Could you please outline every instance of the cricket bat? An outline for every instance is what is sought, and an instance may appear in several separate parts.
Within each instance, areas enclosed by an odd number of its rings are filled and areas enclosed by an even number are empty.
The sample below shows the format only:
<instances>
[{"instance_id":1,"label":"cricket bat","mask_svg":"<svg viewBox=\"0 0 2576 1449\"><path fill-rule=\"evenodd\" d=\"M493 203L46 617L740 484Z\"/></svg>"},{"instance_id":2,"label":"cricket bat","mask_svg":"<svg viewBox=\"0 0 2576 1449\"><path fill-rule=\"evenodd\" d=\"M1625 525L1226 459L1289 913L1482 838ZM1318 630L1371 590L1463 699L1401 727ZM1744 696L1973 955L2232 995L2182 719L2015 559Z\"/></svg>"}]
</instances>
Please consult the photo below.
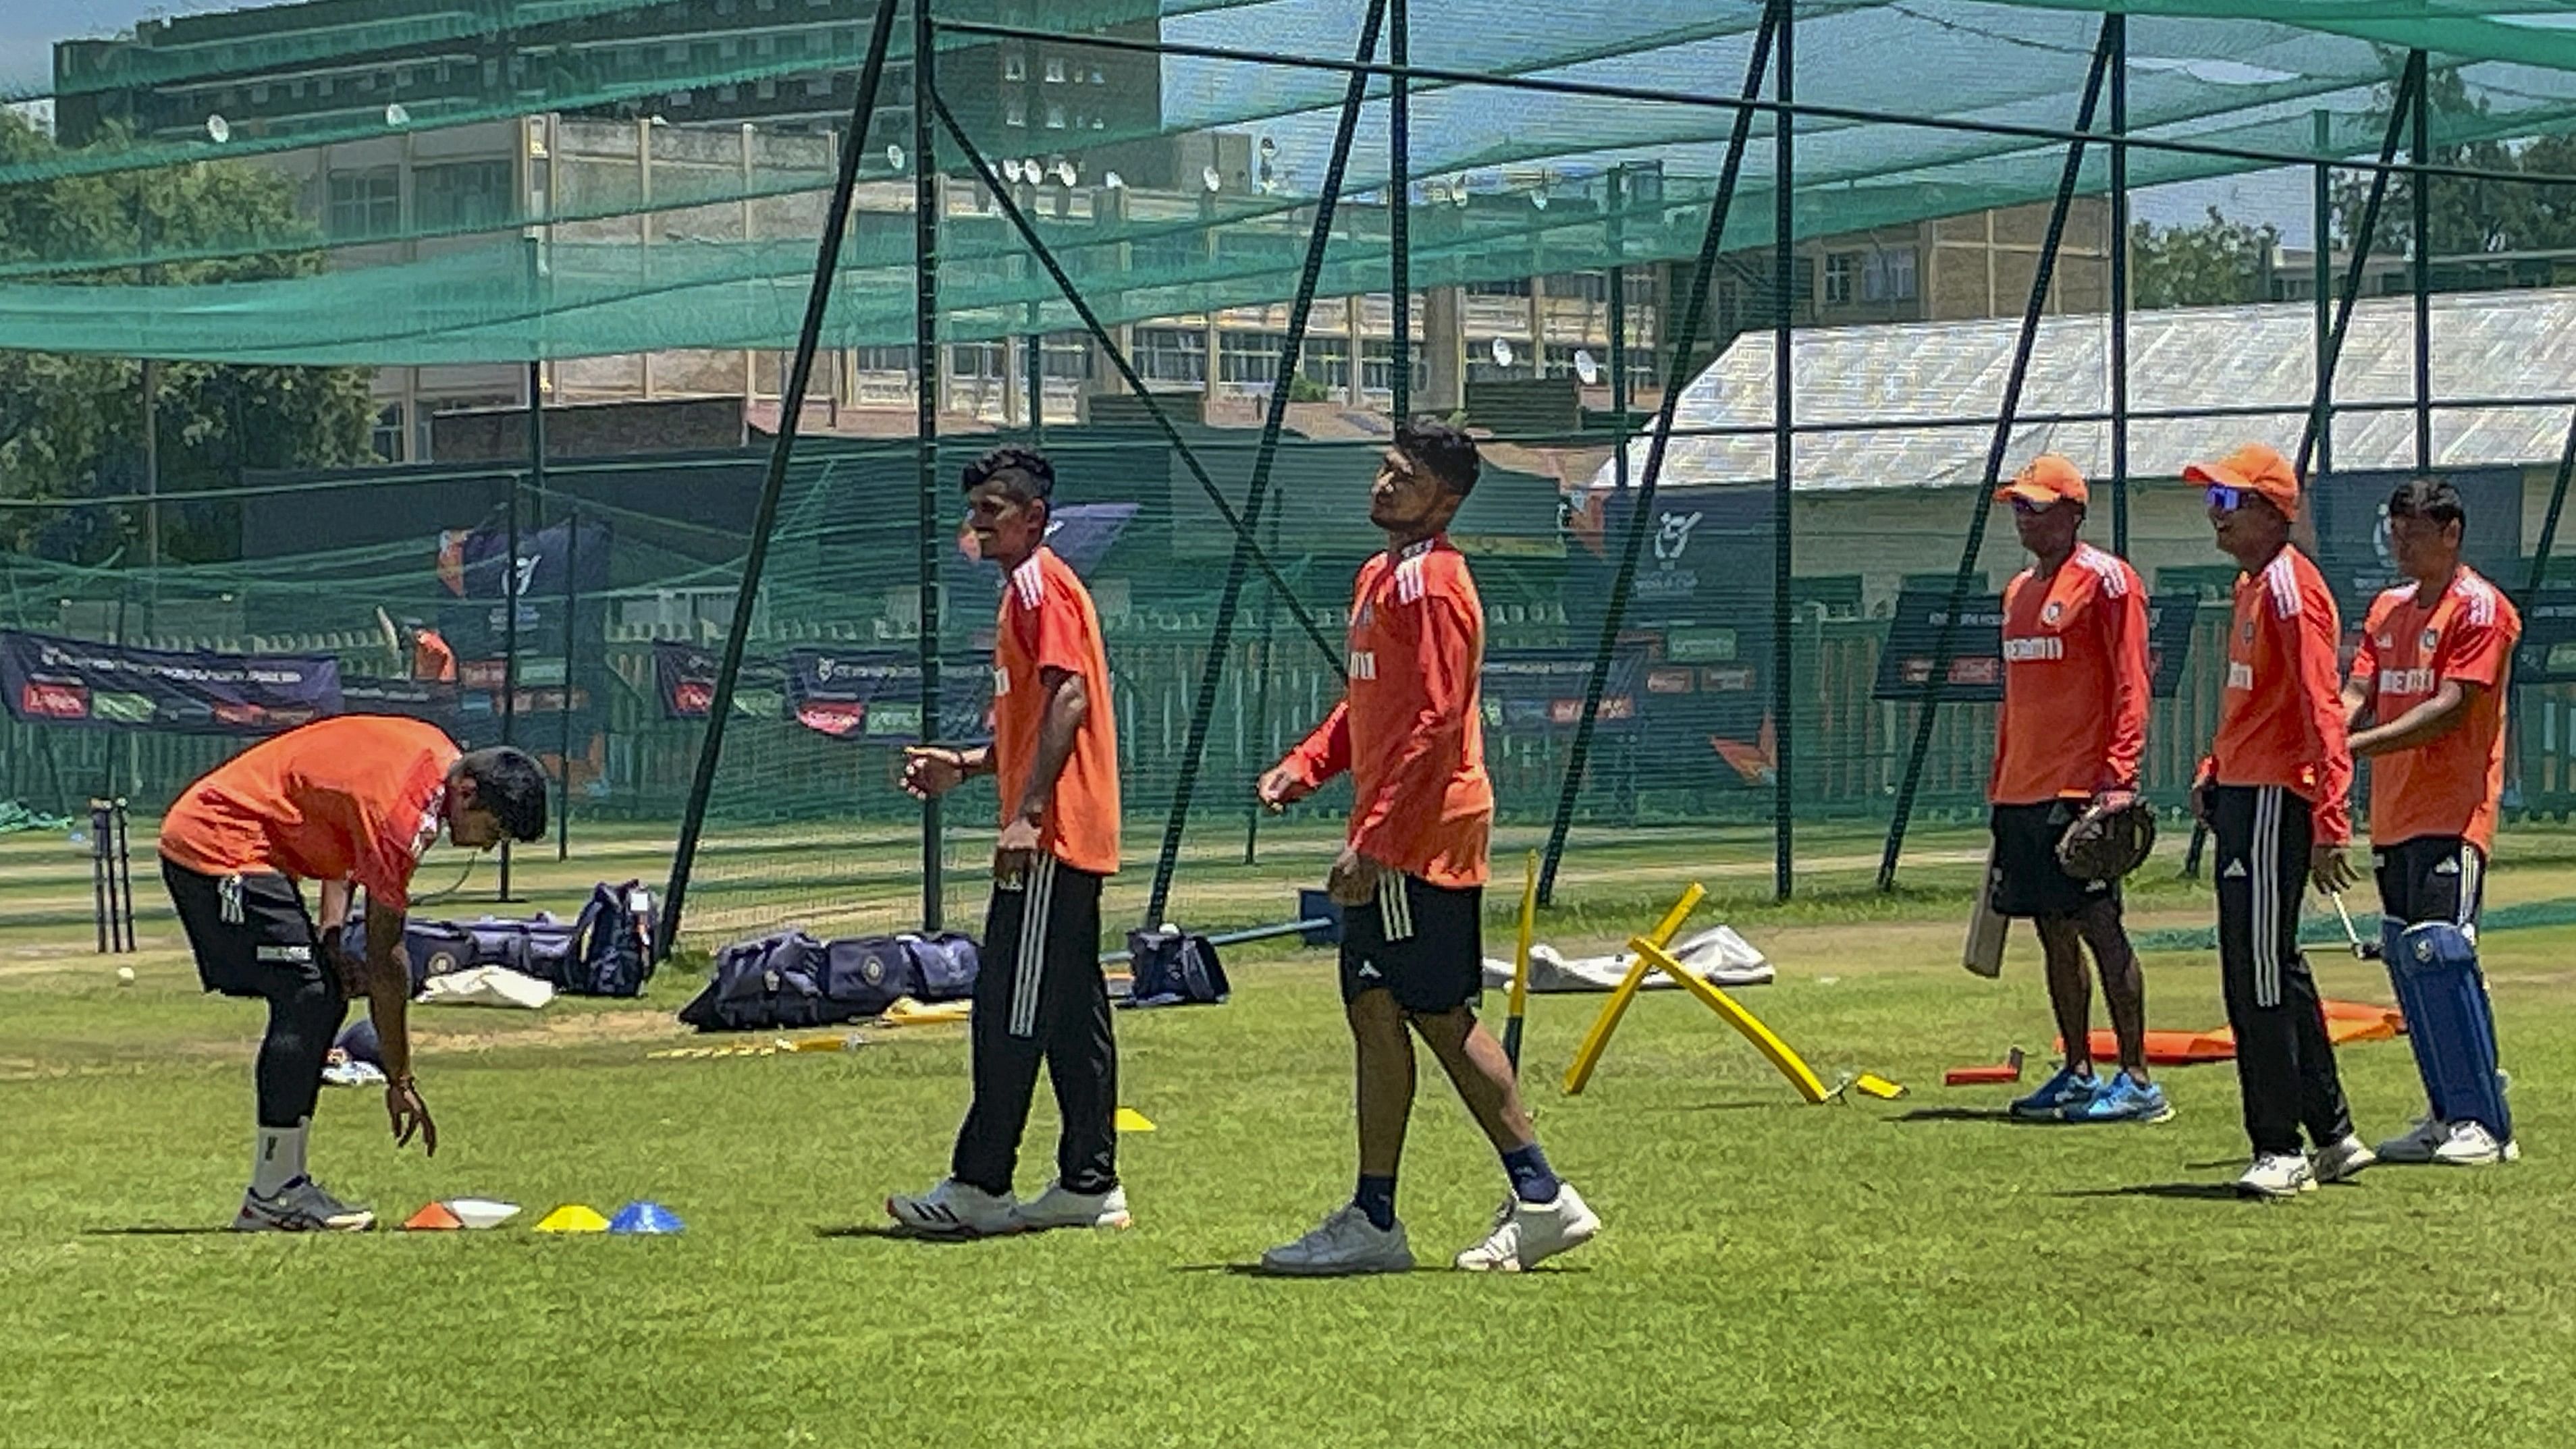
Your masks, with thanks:
<instances>
[{"instance_id":1,"label":"cricket bat","mask_svg":"<svg viewBox=\"0 0 2576 1449\"><path fill-rule=\"evenodd\" d=\"M1525 858L1525 883L1520 908L1513 976L1508 999L1508 1010L1503 1044L1515 1077L1519 1068L1534 925L1538 853L1532 849Z\"/></svg>"},{"instance_id":2,"label":"cricket bat","mask_svg":"<svg viewBox=\"0 0 2576 1449\"><path fill-rule=\"evenodd\" d=\"M2000 977L2008 920L1992 908L1993 859L1991 846L1985 869L1980 877L1961 964L1971 973L1990 979Z\"/></svg>"}]
</instances>

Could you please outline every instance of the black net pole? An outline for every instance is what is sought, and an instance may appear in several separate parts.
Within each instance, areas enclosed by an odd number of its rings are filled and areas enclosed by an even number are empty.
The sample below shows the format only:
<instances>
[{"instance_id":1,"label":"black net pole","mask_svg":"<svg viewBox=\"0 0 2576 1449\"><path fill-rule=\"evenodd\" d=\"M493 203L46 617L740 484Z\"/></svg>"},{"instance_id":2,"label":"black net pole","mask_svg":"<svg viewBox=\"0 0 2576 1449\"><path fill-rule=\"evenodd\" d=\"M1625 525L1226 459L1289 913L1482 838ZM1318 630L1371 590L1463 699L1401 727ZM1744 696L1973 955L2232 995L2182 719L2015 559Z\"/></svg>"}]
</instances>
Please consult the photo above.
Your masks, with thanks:
<instances>
[{"instance_id":1,"label":"black net pole","mask_svg":"<svg viewBox=\"0 0 2576 1449\"><path fill-rule=\"evenodd\" d=\"M932 110L959 152L1136 399L1232 533L1238 546L1246 550L1322 659L1340 676L1344 669L1339 646L1328 637L1294 593L1268 553L1258 547L1248 523L1216 483L1127 356L993 168L936 94L931 97Z\"/></svg>"},{"instance_id":2,"label":"black net pole","mask_svg":"<svg viewBox=\"0 0 2576 1449\"><path fill-rule=\"evenodd\" d=\"M945 206L945 183L935 155L936 135L926 99L937 94L935 67L936 33L930 0L912 0L915 104L912 109L915 180L915 283L917 526L919 613L917 666L920 677L921 739L928 744L940 731L940 641L943 619L940 585L941 497L938 462L938 418L943 378L938 337L938 242ZM926 931L937 932L944 926L944 821L941 800L927 796L921 806L922 917ZM858 152L864 127L853 126L850 152Z\"/></svg>"},{"instance_id":3,"label":"black net pole","mask_svg":"<svg viewBox=\"0 0 2576 1449\"><path fill-rule=\"evenodd\" d=\"M557 861L568 860L569 819L572 807L572 704L575 685L579 611L578 591L580 515L576 508L568 513L563 612L564 637L559 702L558 759L562 798L556 804Z\"/></svg>"},{"instance_id":4,"label":"black net pole","mask_svg":"<svg viewBox=\"0 0 2576 1449\"><path fill-rule=\"evenodd\" d=\"M1893 890L1897 866L1928 751L1951 660L1957 619L1965 604L2002 472L2076 186L2080 178L2086 146L2113 57L2117 36L2112 17L2106 17L2079 107L2074 140L2070 143L2024 313L1967 536L1936 635L1931 669L1917 704L1916 725L1876 881L1880 892Z\"/></svg>"},{"instance_id":5,"label":"black net pole","mask_svg":"<svg viewBox=\"0 0 2576 1449\"><path fill-rule=\"evenodd\" d=\"M2433 464L2431 381L2430 376L2431 344L2430 178L2419 174L2410 179L2413 316L2414 324L2413 372L2416 468L2427 471ZM2430 111L2426 53L2420 49L2410 52L2409 67L2414 77L2417 99L2411 115L2410 160L2419 165L2428 161Z\"/></svg>"},{"instance_id":6,"label":"black net pole","mask_svg":"<svg viewBox=\"0 0 2576 1449\"><path fill-rule=\"evenodd\" d=\"M1791 770L1795 733L1793 718L1791 607L1794 558L1793 491L1795 379L1794 375L1795 213L1794 7L1784 7L1775 40L1773 87L1780 105L1775 132L1774 323L1773 635L1772 684L1775 899L1786 902L1793 892L1794 827Z\"/></svg>"},{"instance_id":7,"label":"black net pole","mask_svg":"<svg viewBox=\"0 0 2576 1449\"><path fill-rule=\"evenodd\" d=\"M2130 525L2128 491L2129 453L2129 418L2128 335L2130 300L2130 204L2128 175L2127 32L2125 13L2106 17L2112 29L2112 60L2109 76L2110 136L2110 319L2109 352L2111 431L2111 480L2113 552L2125 559L2129 551Z\"/></svg>"},{"instance_id":8,"label":"black net pole","mask_svg":"<svg viewBox=\"0 0 2576 1449\"><path fill-rule=\"evenodd\" d=\"M518 661L519 610L522 594L520 511L522 487L521 475L515 472L508 475L505 567L501 578L505 644L502 677L502 744L514 746L519 678ZM506 836L500 843L497 899L504 903L512 902L513 844ZM528 378L531 440L541 440L541 399L537 390L539 364L531 361Z\"/></svg>"},{"instance_id":9,"label":"black net pole","mask_svg":"<svg viewBox=\"0 0 2576 1449\"><path fill-rule=\"evenodd\" d=\"M1333 146L1316 202L1316 213L1299 282L1292 305L1244 508L1245 531L1235 542L1199 682L1172 802L1168 813L1145 918L1148 929L1163 921L1216 700L1250 563L1251 539L1267 504L1269 481L1285 420L1294 375L1308 325L1367 88L1368 75L1354 71L1345 91ZM1363 62L1376 52L1389 0L1369 0L1356 50Z\"/></svg>"},{"instance_id":10,"label":"black net pole","mask_svg":"<svg viewBox=\"0 0 2576 1449\"><path fill-rule=\"evenodd\" d=\"M779 425L756 508L743 571L709 706L708 720L682 822L656 943L656 953L666 958L678 933L695 854L700 842L756 600L797 434L801 407L838 265L868 123L875 109L893 31L897 0L879 0L847 132L851 142L842 148L799 339L782 402Z\"/></svg>"},{"instance_id":11,"label":"black net pole","mask_svg":"<svg viewBox=\"0 0 2576 1449\"><path fill-rule=\"evenodd\" d=\"M1266 583L1258 640L1259 672L1257 676L1251 742L1257 769L1268 757L1270 729L1270 702L1275 661L1274 627L1277 591ZM1243 863L1248 866L1257 863L1258 832L1265 809L1256 798L1246 798L1246 835ZM1279 514L1273 513L1269 518L1270 552L1276 554L1279 536ZM1357 306L1360 300L1354 296L1349 305Z\"/></svg>"},{"instance_id":12,"label":"black net pole","mask_svg":"<svg viewBox=\"0 0 2576 1449\"><path fill-rule=\"evenodd\" d=\"M1410 416L1412 394L1411 297L1409 245L1410 211L1409 73L1403 68L1410 66L1408 0L1390 0L1388 18L1388 53L1390 64L1398 68L1389 75L1389 249L1391 317L1391 416L1400 422ZM1354 298L1351 305L1360 305L1362 299Z\"/></svg>"},{"instance_id":13,"label":"black net pole","mask_svg":"<svg viewBox=\"0 0 2576 1449\"><path fill-rule=\"evenodd\" d=\"M2357 236L2350 238L2352 247L2341 295L2336 303L2334 319L2325 342L2316 379L2317 398L2327 398L2365 277L2367 260L2375 241L2378 221L2383 208L2396 154L2414 106L2422 104L2424 75L2417 63L2419 52L2403 71ZM2295 461L2295 474L2307 479L2325 426L2327 406L2321 401L2313 405Z\"/></svg>"},{"instance_id":14,"label":"black net pole","mask_svg":"<svg viewBox=\"0 0 2576 1449\"><path fill-rule=\"evenodd\" d=\"M1756 114L1750 106L1736 110L1718 187L1714 195L1679 326L1669 352L1670 362L1643 472L1638 483L1585 694L1549 834L1539 880L1538 899L1542 905L1553 905L1553 889L1595 735L1601 700L1635 574L1681 393L1687 385L1690 352L1704 325L1712 279ZM1764 11L1742 86L1745 101L1761 94L1777 33L1793 0L1770 0Z\"/></svg>"}]
</instances>

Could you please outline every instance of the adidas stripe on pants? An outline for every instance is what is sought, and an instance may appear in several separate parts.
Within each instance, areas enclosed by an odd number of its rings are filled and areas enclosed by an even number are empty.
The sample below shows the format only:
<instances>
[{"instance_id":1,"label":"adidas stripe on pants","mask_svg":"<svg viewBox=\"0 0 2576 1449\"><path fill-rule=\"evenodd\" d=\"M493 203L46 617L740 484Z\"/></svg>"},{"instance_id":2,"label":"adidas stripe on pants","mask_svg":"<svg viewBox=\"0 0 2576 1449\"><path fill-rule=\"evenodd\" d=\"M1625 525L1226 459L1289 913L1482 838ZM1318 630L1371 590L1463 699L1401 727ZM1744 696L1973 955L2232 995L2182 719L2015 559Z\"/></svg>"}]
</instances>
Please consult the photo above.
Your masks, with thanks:
<instances>
[{"instance_id":1,"label":"adidas stripe on pants","mask_svg":"<svg viewBox=\"0 0 2576 1449\"><path fill-rule=\"evenodd\" d=\"M2353 1131L2318 992L2296 938L2314 836L2310 802L2285 788L2218 785L2211 791L2221 969L2229 1023L2233 1031L2245 1126L2255 1153L2297 1153L2303 1126L2312 1145L2322 1149Z\"/></svg>"},{"instance_id":2,"label":"adidas stripe on pants","mask_svg":"<svg viewBox=\"0 0 2576 1449\"><path fill-rule=\"evenodd\" d=\"M1100 1193L1116 1184L1114 1114L1117 1103L1117 1065L1110 1004L1099 960L1101 877L1041 854L1020 885L995 888L990 904L972 1007L970 1038L974 1098L955 1145L950 1174L960 1181L996 1194L1010 1192L1041 1061L1049 1071L1062 1122L1057 1177L1071 1192Z\"/></svg>"}]
</instances>

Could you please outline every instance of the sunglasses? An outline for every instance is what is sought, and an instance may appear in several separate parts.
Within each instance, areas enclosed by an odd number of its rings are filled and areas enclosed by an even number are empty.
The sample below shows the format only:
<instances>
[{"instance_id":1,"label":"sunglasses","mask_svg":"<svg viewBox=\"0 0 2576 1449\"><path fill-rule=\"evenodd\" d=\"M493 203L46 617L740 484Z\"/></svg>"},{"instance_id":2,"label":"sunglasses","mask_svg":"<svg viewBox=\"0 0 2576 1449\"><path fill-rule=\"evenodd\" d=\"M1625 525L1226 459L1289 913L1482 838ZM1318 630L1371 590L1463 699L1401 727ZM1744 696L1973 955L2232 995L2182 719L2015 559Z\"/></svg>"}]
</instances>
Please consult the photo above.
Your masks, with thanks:
<instances>
[{"instance_id":1,"label":"sunglasses","mask_svg":"<svg viewBox=\"0 0 2576 1449\"><path fill-rule=\"evenodd\" d=\"M2039 503L2017 495L2010 499L2011 508L2017 515L2027 517L2046 513L2053 504Z\"/></svg>"},{"instance_id":2,"label":"sunglasses","mask_svg":"<svg viewBox=\"0 0 2576 1449\"><path fill-rule=\"evenodd\" d=\"M2207 487L2206 496L2209 505L2221 511L2231 513L2240 509L2253 491L2231 486L2214 484Z\"/></svg>"}]
</instances>

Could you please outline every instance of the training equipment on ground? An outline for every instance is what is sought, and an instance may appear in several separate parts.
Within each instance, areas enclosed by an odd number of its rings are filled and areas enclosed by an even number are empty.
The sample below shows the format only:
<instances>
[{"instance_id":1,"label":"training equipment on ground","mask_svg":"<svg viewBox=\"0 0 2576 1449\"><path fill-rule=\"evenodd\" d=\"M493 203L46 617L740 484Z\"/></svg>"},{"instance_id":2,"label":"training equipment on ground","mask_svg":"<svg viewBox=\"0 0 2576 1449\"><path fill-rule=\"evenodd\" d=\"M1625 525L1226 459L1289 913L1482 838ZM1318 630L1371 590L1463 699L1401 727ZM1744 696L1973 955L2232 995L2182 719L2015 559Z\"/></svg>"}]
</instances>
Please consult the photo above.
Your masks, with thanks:
<instances>
[{"instance_id":1,"label":"training equipment on ground","mask_svg":"<svg viewBox=\"0 0 2576 1449\"><path fill-rule=\"evenodd\" d=\"M1908 1089L1903 1085L1872 1073L1864 1072L1845 1072L1839 1076L1835 1084L1827 1093L1827 1100L1848 1101L1847 1093L1854 1092L1881 1100L1894 1100L1908 1095Z\"/></svg>"},{"instance_id":2,"label":"training equipment on ground","mask_svg":"<svg viewBox=\"0 0 2576 1449\"><path fill-rule=\"evenodd\" d=\"M666 1235L682 1232L684 1225L678 1216L662 1205L646 1200L627 1202L607 1224L607 1232L620 1235Z\"/></svg>"},{"instance_id":3,"label":"training equipment on ground","mask_svg":"<svg viewBox=\"0 0 2576 1449\"><path fill-rule=\"evenodd\" d=\"M94 798L90 802L90 837L98 954L127 954L136 950L133 900L130 873L127 800Z\"/></svg>"},{"instance_id":4,"label":"training equipment on ground","mask_svg":"<svg viewBox=\"0 0 2576 1449\"><path fill-rule=\"evenodd\" d=\"M607 1232L610 1222L594 1209L582 1204L566 1204L545 1215L534 1227L536 1232L554 1234L582 1234Z\"/></svg>"},{"instance_id":5,"label":"training equipment on ground","mask_svg":"<svg viewBox=\"0 0 2576 1449\"><path fill-rule=\"evenodd\" d=\"M422 1005L462 1005L541 1009L552 1002L557 989L548 981L499 966L477 966L429 977L414 998Z\"/></svg>"},{"instance_id":6,"label":"training equipment on ground","mask_svg":"<svg viewBox=\"0 0 2576 1449\"><path fill-rule=\"evenodd\" d=\"M555 993L627 999L639 995L654 971L634 903L642 891L635 880L621 885L598 884L578 917L569 923L543 912L529 919L513 919L486 915L464 923L411 917L404 924L404 945L416 997L449 973L485 968L504 970L547 984ZM359 912L343 926L342 948L356 958L366 951L364 916ZM524 993L501 993L514 1005Z\"/></svg>"},{"instance_id":7,"label":"training equipment on ground","mask_svg":"<svg viewBox=\"0 0 2576 1449\"><path fill-rule=\"evenodd\" d=\"M405 1220L400 1227L405 1231L454 1231L463 1229L465 1223L445 1203L433 1202L426 1205Z\"/></svg>"},{"instance_id":8,"label":"training equipment on ground","mask_svg":"<svg viewBox=\"0 0 2576 1449\"><path fill-rule=\"evenodd\" d=\"M1120 1133L1145 1133L1157 1130L1155 1124L1133 1108L1123 1106L1116 1109L1113 1128Z\"/></svg>"},{"instance_id":9,"label":"training equipment on ground","mask_svg":"<svg viewBox=\"0 0 2576 1449\"><path fill-rule=\"evenodd\" d=\"M2061 837L2055 852L2061 868L2073 879L2090 882L2117 882L2138 868L2150 855L2156 834L2155 811L2141 798L2134 797L2116 807L2100 799L2089 805Z\"/></svg>"},{"instance_id":10,"label":"training equipment on ground","mask_svg":"<svg viewBox=\"0 0 2576 1449\"><path fill-rule=\"evenodd\" d=\"M882 1016L893 1022L894 1009L905 1001L960 1001L971 995L980 957L972 939L951 933L858 938L820 942L800 930L792 929L718 951L705 989L678 1012L678 1020L705 1033L822 1026Z\"/></svg>"},{"instance_id":11,"label":"training equipment on ground","mask_svg":"<svg viewBox=\"0 0 2576 1449\"><path fill-rule=\"evenodd\" d=\"M2356 930L2351 916L2345 905L2341 892L2334 892L2331 897L2351 949L2357 959L2382 959L2386 957L2388 943L2394 940L2395 933L2390 922L2382 921L2383 941L2376 944L2364 942Z\"/></svg>"},{"instance_id":12,"label":"training equipment on ground","mask_svg":"<svg viewBox=\"0 0 2576 1449\"><path fill-rule=\"evenodd\" d=\"M1518 914L1518 926L1503 1043L1515 1080L1518 1075L1529 982L1537 892L1538 852L1531 850L1525 857L1525 881Z\"/></svg>"},{"instance_id":13,"label":"training equipment on ground","mask_svg":"<svg viewBox=\"0 0 2576 1449\"><path fill-rule=\"evenodd\" d=\"M1676 980L1753 1044L1810 1104L1827 1100L1827 1089L1804 1059L1765 1025L1722 990L1691 974L1652 940L1632 938L1630 946L1640 957Z\"/></svg>"},{"instance_id":14,"label":"training equipment on ground","mask_svg":"<svg viewBox=\"0 0 2576 1449\"><path fill-rule=\"evenodd\" d=\"M466 1229L479 1231L496 1228L521 1212L518 1205L502 1201L474 1198L447 1199L443 1205Z\"/></svg>"},{"instance_id":15,"label":"training equipment on ground","mask_svg":"<svg viewBox=\"0 0 2576 1449\"><path fill-rule=\"evenodd\" d=\"M1129 932L1127 953L1132 965L1128 990L1118 1005L1126 1009L1147 1009L1192 1004L1222 1004L1230 997L1230 986L1214 941L1207 936L1183 931L1167 923L1157 930Z\"/></svg>"},{"instance_id":16,"label":"training equipment on ground","mask_svg":"<svg viewBox=\"0 0 2576 1449\"><path fill-rule=\"evenodd\" d=\"M2387 961L2406 1013L2410 1040L2436 1117L2446 1122L2473 1121L2484 1127L2499 1144L2514 1140L2500 1072L2491 1006L2472 938L2460 927L2447 922L2428 922L2405 927Z\"/></svg>"},{"instance_id":17,"label":"training equipment on ground","mask_svg":"<svg viewBox=\"0 0 2576 1449\"><path fill-rule=\"evenodd\" d=\"M1669 946L1667 951L1691 973L1714 985L1726 988L1767 984L1776 979L1776 970L1760 951L1730 927L1720 925L1699 931ZM1543 940L1530 946L1526 989L1532 994L1613 992L1624 981L1631 961L1623 953L1569 958ZM1487 989L1508 989L1516 973L1514 963L1489 957L1484 961L1483 978ZM1650 973L1638 989L1648 991L1678 989L1678 984L1657 973Z\"/></svg>"},{"instance_id":18,"label":"training equipment on ground","mask_svg":"<svg viewBox=\"0 0 2576 1449\"><path fill-rule=\"evenodd\" d=\"M2232 1060L2236 1054L2232 1029L2223 1026L2204 1032L2152 1029L2145 1034L2145 1058L2152 1065L2185 1066ZM2401 1012L2370 1004L2328 1000L2321 1003L2330 1041L2338 1047L2353 1043L2393 1039L2407 1028ZM2117 1061L2116 1037L2106 1028L2096 1028L2087 1035L2090 1054L2098 1061ZM2062 1037L2053 1040L2053 1049L2062 1054L2066 1045Z\"/></svg>"},{"instance_id":19,"label":"training equipment on ground","mask_svg":"<svg viewBox=\"0 0 2576 1449\"><path fill-rule=\"evenodd\" d=\"M1579 1095L1591 1077L1610 1038L1652 967L1642 954L1637 954L1581 1043L1562 1083L1567 1095ZM1704 886L1694 881L1648 936L1640 938L1660 947L1671 940L1706 894Z\"/></svg>"},{"instance_id":20,"label":"training equipment on ground","mask_svg":"<svg viewBox=\"0 0 2576 1449\"><path fill-rule=\"evenodd\" d=\"M2015 1046L2009 1050L2006 1061L1997 1065L1956 1067L1944 1071L1943 1084L1948 1087L2016 1083L2022 1079L2025 1056L2022 1048Z\"/></svg>"},{"instance_id":21,"label":"training equipment on ground","mask_svg":"<svg viewBox=\"0 0 2576 1449\"><path fill-rule=\"evenodd\" d=\"M1973 974L1990 979L2000 977L2009 920L1992 907L1992 891L1994 876L1992 847L1980 874L1962 956L1962 966Z\"/></svg>"}]
</instances>

